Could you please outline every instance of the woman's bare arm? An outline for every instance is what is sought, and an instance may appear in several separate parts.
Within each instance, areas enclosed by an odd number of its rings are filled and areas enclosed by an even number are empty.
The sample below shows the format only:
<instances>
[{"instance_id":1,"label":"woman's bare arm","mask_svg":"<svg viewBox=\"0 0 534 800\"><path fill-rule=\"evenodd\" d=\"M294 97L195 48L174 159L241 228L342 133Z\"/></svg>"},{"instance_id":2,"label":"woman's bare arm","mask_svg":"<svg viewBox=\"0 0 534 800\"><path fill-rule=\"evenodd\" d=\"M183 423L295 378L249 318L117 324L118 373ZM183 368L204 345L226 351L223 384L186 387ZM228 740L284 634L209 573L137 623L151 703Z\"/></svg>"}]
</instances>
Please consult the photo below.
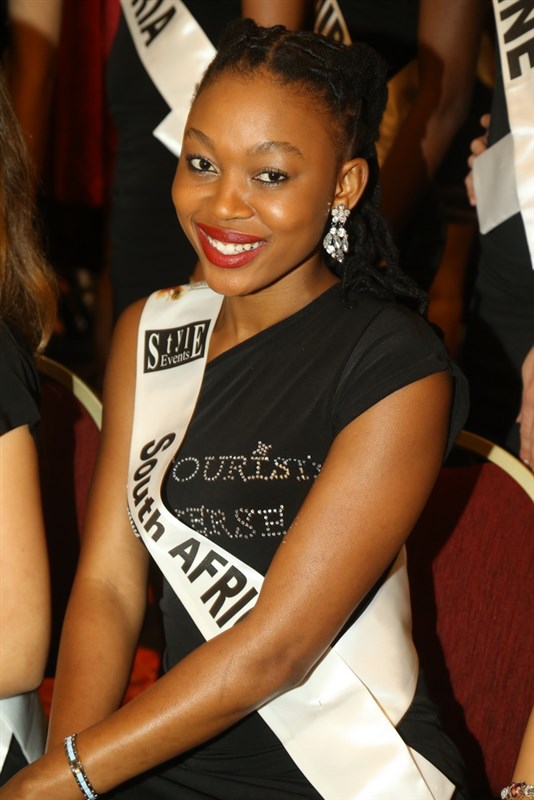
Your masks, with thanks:
<instances>
[{"instance_id":1,"label":"woman's bare arm","mask_svg":"<svg viewBox=\"0 0 534 800\"><path fill-rule=\"evenodd\" d=\"M145 549L133 533L128 520L126 505L126 484L133 404L137 326L142 303L127 310L117 325L104 388L104 416L100 447L91 490L78 568L63 628L51 714L49 747L59 743L75 728L86 727L106 717L119 706L126 687L144 613L148 561Z\"/></svg>"},{"instance_id":2,"label":"woman's bare arm","mask_svg":"<svg viewBox=\"0 0 534 800\"><path fill-rule=\"evenodd\" d=\"M6 57L6 68L12 99L13 107L26 138L29 152L37 172L42 168L45 155L48 133L48 126L56 76L58 48L61 28L62 8L62 0L8 0L9 36Z\"/></svg>"},{"instance_id":3,"label":"woman's bare arm","mask_svg":"<svg viewBox=\"0 0 534 800\"><path fill-rule=\"evenodd\" d=\"M523 738L514 773L514 781L523 781L530 785L534 785L534 708L533 706Z\"/></svg>"},{"instance_id":4,"label":"woman's bare arm","mask_svg":"<svg viewBox=\"0 0 534 800\"><path fill-rule=\"evenodd\" d=\"M7 697L35 689L41 683L48 653L50 628L50 593L47 548L41 506L40 482L36 447L27 425L23 425L0 436L0 625L1 635L0 662L0 697Z\"/></svg>"},{"instance_id":5,"label":"woman's bare arm","mask_svg":"<svg viewBox=\"0 0 534 800\"><path fill-rule=\"evenodd\" d=\"M242 17L253 19L260 26L268 27L281 24L290 29L295 30L303 28L310 19L312 9L310 0L241 0Z\"/></svg>"},{"instance_id":6,"label":"woman's bare arm","mask_svg":"<svg viewBox=\"0 0 534 800\"><path fill-rule=\"evenodd\" d=\"M401 231L440 164L454 136L467 115L473 87L485 7L485 0L457 0L453 4L448 0L421 0L418 33L418 56L419 84L415 100L397 135L383 166L381 177L383 193L383 210L394 231Z\"/></svg>"}]
</instances>

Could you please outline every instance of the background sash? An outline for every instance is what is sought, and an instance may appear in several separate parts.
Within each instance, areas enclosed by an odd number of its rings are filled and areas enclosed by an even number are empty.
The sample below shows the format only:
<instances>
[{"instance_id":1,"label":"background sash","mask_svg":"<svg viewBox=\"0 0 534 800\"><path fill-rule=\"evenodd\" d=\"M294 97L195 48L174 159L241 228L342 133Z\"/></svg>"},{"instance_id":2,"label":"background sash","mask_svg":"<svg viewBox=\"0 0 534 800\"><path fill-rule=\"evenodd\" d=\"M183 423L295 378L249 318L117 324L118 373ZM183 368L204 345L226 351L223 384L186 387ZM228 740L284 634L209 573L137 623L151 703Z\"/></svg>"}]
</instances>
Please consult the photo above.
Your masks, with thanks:
<instances>
[{"instance_id":1,"label":"background sash","mask_svg":"<svg viewBox=\"0 0 534 800\"><path fill-rule=\"evenodd\" d=\"M152 133L177 157L180 153L183 133L196 85L217 51L192 14L181 0L160 0L147 3L140 0L121 0L121 6L140 60L157 89L170 107L171 111Z\"/></svg>"},{"instance_id":2,"label":"background sash","mask_svg":"<svg viewBox=\"0 0 534 800\"><path fill-rule=\"evenodd\" d=\"M486 233L519 211L522 216L532 266L534 269L534 23L531 0L493 0L494 13L510 129L510 133L474 160L473 175L479 223L482 234Z\"/></svg>"}]
</instances>

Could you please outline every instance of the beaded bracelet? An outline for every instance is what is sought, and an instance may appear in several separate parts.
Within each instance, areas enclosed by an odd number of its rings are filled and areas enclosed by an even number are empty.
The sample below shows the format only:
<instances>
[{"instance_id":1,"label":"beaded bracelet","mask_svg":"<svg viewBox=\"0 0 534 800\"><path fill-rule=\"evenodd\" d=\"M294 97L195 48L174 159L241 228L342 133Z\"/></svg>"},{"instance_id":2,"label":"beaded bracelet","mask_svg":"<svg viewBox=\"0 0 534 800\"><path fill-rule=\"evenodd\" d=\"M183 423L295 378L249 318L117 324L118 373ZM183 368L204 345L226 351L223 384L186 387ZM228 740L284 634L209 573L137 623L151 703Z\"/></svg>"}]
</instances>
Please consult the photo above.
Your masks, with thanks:
<instances>
[{"instance_id":1,"label":"beaded bracelet","mask_svg":"<svg viewBox=\"0 0 534 800\"><path fill-rule=\"evenodd\" d=\"M99 797L92 787L85 773L82 765L80 761L76 747L76 734L66 736L64 742L65 752L69 763L70 769L82 793L87 800L95 800Z\"/></svg>"},{"instance_id":2,"label":"beaded bracelet","mask_svg":"<svg viewBox=\"0 0 534 800\"><path fill-rule=\"evenodd\" d=\"M524 782L514 782L501 791L501 800L512 800L515 798L534 798L534 785L528 785Z\"/></svg>"}]
</instances>

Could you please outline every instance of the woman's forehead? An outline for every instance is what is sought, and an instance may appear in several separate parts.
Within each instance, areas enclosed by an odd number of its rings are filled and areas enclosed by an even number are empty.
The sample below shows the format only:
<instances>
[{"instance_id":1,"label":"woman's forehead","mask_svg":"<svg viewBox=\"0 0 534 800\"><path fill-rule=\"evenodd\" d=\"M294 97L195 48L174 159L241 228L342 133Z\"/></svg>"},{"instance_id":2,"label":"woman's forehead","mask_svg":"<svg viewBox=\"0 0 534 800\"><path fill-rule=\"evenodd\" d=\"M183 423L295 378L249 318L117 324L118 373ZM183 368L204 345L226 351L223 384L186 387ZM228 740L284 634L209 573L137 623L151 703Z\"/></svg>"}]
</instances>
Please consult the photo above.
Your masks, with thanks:
<instances>
[{"instance_id":1,"label":"woman's forehead","mask_svg":"<svg viewBox=\"0 0 534 800\"><path fill-rule=\"evenodd\" d=\"M205 134L213 142L230 137L247 144L247 148L261 148L261 143L277 142L286 144L286 149L308 151L314 142L319 145L332 136L332 125L321 101L306 88L293 84L282 83L271 76L261 74L253 76L237 75L221 75L200 91L192 106L187 128L198 138Z\"/></svg>"},{"instance_id":2,"label":"woman's forehead","mask_svg":"<svg viewBox=\"0 0 534 800\"><path fill-rule=\"evenodd\" d=\"M322 104L313 89L302 84L287 81L266 70L259 70L251 75L241 71L224 72L210 81L206 87L200 89L199 93L193 104L193 108L201 100L213 102L225 97L238 97L241 103L264 104L268 105L277 100L277 105L286 108L295 102L308 109L320 108Z\"/></svg>"}]
</instances>

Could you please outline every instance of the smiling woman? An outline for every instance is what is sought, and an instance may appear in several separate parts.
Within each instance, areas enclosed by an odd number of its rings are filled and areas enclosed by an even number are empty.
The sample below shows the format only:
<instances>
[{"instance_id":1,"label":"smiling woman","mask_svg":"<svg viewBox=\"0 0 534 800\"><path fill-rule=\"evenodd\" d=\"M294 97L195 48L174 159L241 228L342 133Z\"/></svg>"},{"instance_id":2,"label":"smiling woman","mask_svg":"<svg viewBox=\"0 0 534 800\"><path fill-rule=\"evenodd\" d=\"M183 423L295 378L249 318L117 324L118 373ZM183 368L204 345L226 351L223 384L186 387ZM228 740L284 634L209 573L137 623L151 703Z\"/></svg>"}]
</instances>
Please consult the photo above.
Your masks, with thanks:
<instances>
[{"instance_id":1,"label":"smiling woman","mask_svg":"<svg viewBox=\"0 0 534 800\"><path fill-rule=\"evenodd\" d=\"M339 168L339 152L332 147L331 126L326 126L324 113L310 113L310 90L294 87L289 105L287 87L274 81L267 71L262 70L237 79L231 74L223 74L213 83L208 77L193 106L184 138L183 154L173 187L173 197L183 229L200 256L204 275L212 288L226 295L251 294L274 284L279 289L288 280L309 281L312 293L333 283L336 278L325 265L319 245L336 188L340 191L340 200L355 205L366 185L367 163L361 159L348 160ZM295 296L295 307L284 312L295 310L302 299Z\"/></svg>"},{"instance_id":2,"label":"smiling woman","mask_svg":"<svg viewBox=\"0 0 534 800\"><path fill-rule=\"evenodd\" d=\"M375 142L385 97L384 68L372 50L244 21L230 27L193 100L173 190L178 219L201 260L207 283L162 291L128 310L119 323L106 379L102 441L79 568L64 628L52 714L49 753L6 786L5 799L53 796L56 800L101 794L117 799L264 800L301 798L446 800L462 797L460 758L443 733L419 673L411 637L404 543L426 502L444 456L466 415L465 384L420 312L425 300L398 268L387 227L380 216ZM162 605L167 645L164 676L129 705L119 708L143 616L149 555L164 574Z\"/></svg>"}]
</instances>

